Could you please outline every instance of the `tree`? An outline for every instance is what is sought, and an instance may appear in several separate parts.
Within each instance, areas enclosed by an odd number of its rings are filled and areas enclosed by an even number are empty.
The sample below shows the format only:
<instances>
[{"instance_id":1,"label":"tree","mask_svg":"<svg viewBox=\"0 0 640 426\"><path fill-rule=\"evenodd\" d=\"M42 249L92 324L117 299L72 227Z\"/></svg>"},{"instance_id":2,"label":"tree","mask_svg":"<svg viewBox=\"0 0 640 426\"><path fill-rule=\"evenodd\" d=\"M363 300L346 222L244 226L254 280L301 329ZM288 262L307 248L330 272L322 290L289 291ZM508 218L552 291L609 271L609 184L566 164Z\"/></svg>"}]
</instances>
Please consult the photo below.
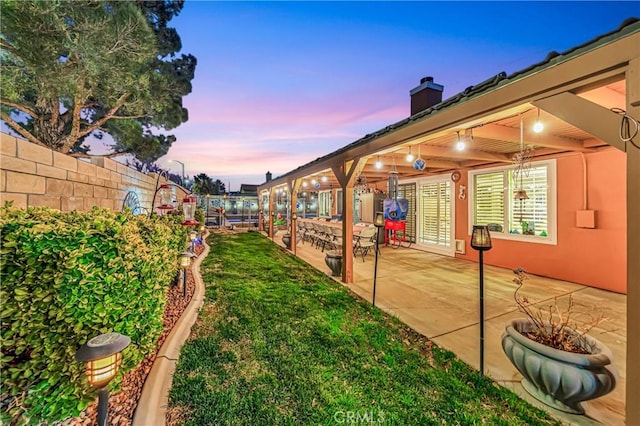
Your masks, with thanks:
<instances>
[{"instance_id":1,"label":"tree","mask_svg":"<svg viewBox=\"0 0 640 426\"><path fill-rule=\"evenodd\" d=\"M219 179L216 179L214 183L215 189L213 193L213 194L217 195L221 195L225 193L226 192L226 188L224 183Z\"/></svg>"},{"instance_id":2,"label":"tree","mask_svg":"<svg viewBox=\"0 0 640 426\"><path fill-rule=\"evenodd\" d=\"M194 182L192 188L192 192L201 195L214 194L215 186L213 180L207 175L203 173L194 176Z\"/></svg>"},{"instance_id":3,"label":"tree","mask_svg":"<svg viewBox=\"0 0 640 426\"><path fill-rule=\"evenodd\" d=\"M194 76L196 60L192 55L175 56L182 46L176 30L167 26L168 21L182 9L183 1L103 1L93 0L80 2L64 0L40 1L4 0L2 4L2 36L0 40L0 117L16 132L32 142L66 153L82 153L87 147L82 145L88 136L101 137L108 133L115 141L113 156L130 152L142 161L152 161L165 154L175 139L173 135L153 134L154 130L169 130L188 120L188 112L182 105L182 97L191 92L191 81Z\"/></svg>"}]
</instances>

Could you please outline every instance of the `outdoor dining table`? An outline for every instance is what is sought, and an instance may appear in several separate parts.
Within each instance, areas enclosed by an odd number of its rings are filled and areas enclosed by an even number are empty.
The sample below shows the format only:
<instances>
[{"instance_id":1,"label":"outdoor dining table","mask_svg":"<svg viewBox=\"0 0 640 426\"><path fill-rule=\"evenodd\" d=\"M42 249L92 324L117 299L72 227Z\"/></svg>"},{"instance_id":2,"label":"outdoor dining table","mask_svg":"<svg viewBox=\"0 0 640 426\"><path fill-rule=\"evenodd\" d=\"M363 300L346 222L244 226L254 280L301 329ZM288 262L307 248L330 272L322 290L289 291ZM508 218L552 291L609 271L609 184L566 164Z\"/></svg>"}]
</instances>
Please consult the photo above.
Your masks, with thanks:
<instances>
[{"instance_id":1,"label":"outdoor dining table","mask_svg":"<svg viewBox=\"0 0 640 426\"><path fill-rule=\"evenodd\" d=\"M334 222L321 220L307 219L298 219L299 222L314 223L319 224L324 226L335 227L335 228L342 227L342 222ZM360 233L364 229L369 225L353 224L353 234L356 235Z\"/></svg>"}]
</instances>

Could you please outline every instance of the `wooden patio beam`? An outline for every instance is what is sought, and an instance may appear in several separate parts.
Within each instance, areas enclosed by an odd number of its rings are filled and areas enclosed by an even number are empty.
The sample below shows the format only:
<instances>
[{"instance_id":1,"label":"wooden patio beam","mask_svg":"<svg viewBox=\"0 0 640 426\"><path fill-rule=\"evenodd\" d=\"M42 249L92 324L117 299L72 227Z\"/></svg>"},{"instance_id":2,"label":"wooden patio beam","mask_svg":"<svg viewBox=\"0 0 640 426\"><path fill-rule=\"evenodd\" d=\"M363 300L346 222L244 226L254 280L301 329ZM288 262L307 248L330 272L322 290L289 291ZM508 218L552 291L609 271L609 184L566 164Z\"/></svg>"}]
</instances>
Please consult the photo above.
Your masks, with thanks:
<instances>
[{"instance_id":1,"label":"wooden patio beam","mask_svg":"<svg viewBox=\"0 0 640 426\"><path fill-rule=\"evenodd\" d=\"M533 138L525 133L524 144L538 147L560 149L581 152L593 152L593 150L585 147L582 141L556 136L548 133L537 135ZM514 144L514 152L519 149L520 139L520 129L496 124L489 124L484 126L473 129L473 135L478 138L489 139L500 141L510 142Z\"/></svg>"},{"instance_id":2,"label":"wooden patio beam","mask_svg":"<svg viewBox=\"0 0 640 426\"><path fill-rule=\"evenodd\" d=\"M619 132L621 120L621 116L600 105L568 92L563 92L540 100L534 101L533 105L551 114L568 123L589 133L599 139L623 151L624 151L624 144L619 138Z\"/></svg>"},{"instance_id":3,"label":"wooden patio beam","mask_svg":"<svg viewBox=\"0 0 640 426\"><path fill-rule=\"evenodd\" d=\"M421 149L424 156L456 158L462 160L469 160L469 159L511 163L512 161L511 157L507 154L495 153L483 151L467 149L463 151L457 151L450 148L431 146L423 146Z\"/></svg>"}]
</instances>

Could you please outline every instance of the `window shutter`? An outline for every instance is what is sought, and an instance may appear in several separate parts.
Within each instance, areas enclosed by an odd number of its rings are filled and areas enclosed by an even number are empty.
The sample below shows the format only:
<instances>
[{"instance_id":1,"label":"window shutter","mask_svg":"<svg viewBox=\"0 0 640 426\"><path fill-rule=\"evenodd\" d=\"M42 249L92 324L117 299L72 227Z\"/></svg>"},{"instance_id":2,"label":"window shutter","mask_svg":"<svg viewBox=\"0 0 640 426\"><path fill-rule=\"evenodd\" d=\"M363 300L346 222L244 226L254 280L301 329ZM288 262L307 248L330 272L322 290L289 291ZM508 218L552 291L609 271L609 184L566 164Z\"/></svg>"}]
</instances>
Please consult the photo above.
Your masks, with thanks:
<instances>
[{"instance_id":1,"label":"window shutter","mask_svg":"<svg viewBox=\"0 0 640 426\"><path fill-rule=\"evenodd\" d=\"M487 225L492 223L504 225L504 189L505 185L503 172L495 172L493 173L479 174L475 176L474 189L475 207L474 224L481 225Z\"/></svg>"},{"instance_id":2,"label":"window shutter","mask_svg":"<svg viewBox=\"0 0 640 426\"><path fill-rule=\"evenodd\" d=\"M451 223L450 219L451 191L451 183L449 181L445 182L428 183L420 185L421 221L420 238L420 242L424 244L432 244L447 247L451 246Z\"/></svg>"},{"instance_id":3,"label":"window shutter","mask_svg":"<svg viewBox=\"0 0 640 426\"><path fill-rule=\"evenodd\" d=\"M416 187L414 183L409 184L402 184L398 186L398 194L399 198L404 198L408 200L408 211L406 221L406 238L411 240L412 242L416 242L416 218L415 214L416 208Z\"/></svg>"}]
</instances>

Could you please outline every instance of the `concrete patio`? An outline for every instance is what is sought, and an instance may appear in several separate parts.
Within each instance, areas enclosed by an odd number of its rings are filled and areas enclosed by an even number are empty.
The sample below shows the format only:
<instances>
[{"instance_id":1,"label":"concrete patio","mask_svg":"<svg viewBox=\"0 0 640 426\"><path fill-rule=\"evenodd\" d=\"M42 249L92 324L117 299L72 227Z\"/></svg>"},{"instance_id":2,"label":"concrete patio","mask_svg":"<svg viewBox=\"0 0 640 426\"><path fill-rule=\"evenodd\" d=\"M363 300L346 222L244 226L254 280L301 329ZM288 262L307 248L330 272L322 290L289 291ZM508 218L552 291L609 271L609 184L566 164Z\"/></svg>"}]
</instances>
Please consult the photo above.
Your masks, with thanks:
<instances>
[{"instance_id":1,"label":"concrete patio","mask_svg":"<svg viewBox=\"0 0 640 426\"><path fill-rule=\"evenodd\" d=\"M475 368L479 368L479 291L477 263L429 253L416 249L381 247L377 277L376 305L395 316L442 347L452 351L462 360ZM506 321L524 316L518 311L512 295L516 287L512 282L513 272L508 269L485 265L485 373L501 385L511 388L523 398L544 409L553 416L569 424L586 425L600 424L613 425L625 425L626 319L626 296L564 281L530 275L522 292L535 302L553 301L554 296L565 302L571 293L578 308L589 310L597 307L608 319L589 333L610 347L614 357L614 364L620 373L617 386L610 394L583 404L587 414L581 416L563 413L540 403L523 390L520 384L521 376L502 352L501 339ZM371 300L374 269L374 254L370 253L364 263L359 255L354 261L354 283L348 286L364 299ZM329 269L324 262L324 253L299 240L296 251L299 257L317 269L329 274ZM277 235L273 241L282 246L281 235ZM490 259L491 251L485 253L485 259ZM521 266L526 269L526 259Z\"/></svg>"}]
</instances>

